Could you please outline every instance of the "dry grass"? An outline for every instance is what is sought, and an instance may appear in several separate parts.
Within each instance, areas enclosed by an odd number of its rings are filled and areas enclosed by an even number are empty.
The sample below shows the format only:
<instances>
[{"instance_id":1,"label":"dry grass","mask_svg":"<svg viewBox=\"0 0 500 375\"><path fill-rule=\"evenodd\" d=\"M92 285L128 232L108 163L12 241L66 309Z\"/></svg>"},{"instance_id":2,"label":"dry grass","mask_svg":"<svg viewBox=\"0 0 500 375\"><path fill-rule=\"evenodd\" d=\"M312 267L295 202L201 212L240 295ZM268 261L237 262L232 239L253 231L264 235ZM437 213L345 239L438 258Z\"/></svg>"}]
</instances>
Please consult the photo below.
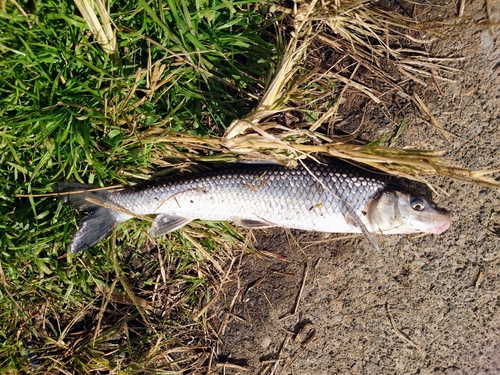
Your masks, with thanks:
<instances>
[{"instance_id":1,"label":"dry grass","mask_svg":"<svg viewBox=\"0 0 500 375\"><path fill-rule=\"evenodd\" d=\"M413 19L399 12L390 11L361 0L355 0L327 2L313 0L299 4L295 2L293 9L279 8L283 13L289 15L288 23L291 28L286 46L276 73L264 92L257 106L247 116L232 123L221 138L199 138L180 132L155 132L154 137L159 137L157 142L183 147L191 152L179 154L199 160L198 152L208 153L232 154L245 159L274 160L293 166L298 158L322 154L372 166L390 174L425 182L423 175L438 174L447 177L491 187L500 187L499 182L484 175L498 171L482 170L471 170L457 167L455 162L443 159L444 152L418 149L398 149L391 147L364 145L350 145L330 139L321 128L337 116L341 100L335 100L333 93L328 94L329 80L344 85L342 93L348 89L358 91L376 103L383 105L389 93L396 93L413 103L427 120L428 125L435 128L448 140L452 136L439 122L417 92L407 93L402 84L410 80L423 87L428 87L428 78L440 93L439 82L452 82L447 76L460 71L449 63L455 63L462 59L430 56L422 46L432 43L436 37L420 37L424 28ZM315 54L310 45L317 40L344 58L349 57L356 63L353 73L361 66L389 88L383 93L351 78L330 70L322 71L307 67L310 54ZM78 0L77 5L102 48L109 54L116 54L116 41L109 16L103 3L99 1L94 4L103 22L101 27L91 2ZM275 116L297 108L297 101L302 108L309 108L319 97L323 100L330 99L335 103L319 114L313 123L286 126L275 120ZM159 82L164 66L155 64L150 71L136 73L140 75L151 71L152 92L159 89L170 81L168 77ZM310 82L318 83L321 93L312 96ZM463 3L459 8L460 17L463 13ZM304 76L304 63L308 73ZM390 65L390 69L384 68L383 64Z\"/></svg>"},{"instance_id":2,"label":"dry grass","mask_svg":"<svg viewBox=\"0 0 500 375\"><path fill-rule=\"evenodd\" d=\"M426 175L439 175L499 188L499 182L484 175L495 171L463 169L444 159L442 151L392 148L380 142L363 145L340 142L327 131L335 126L344 97L355 92L383 108L394 93L404 98L415 107L428 124L446 138L451 136L432 114L420 92L405 89L410 82L420 87L433 86L439 91L440 82L449 82L456 60L429 56L424 47L432 40L421 37L421 25L409 17L357 0L327 2L312 0L288 9L282 8L285 44L276 71L253 110L230 124L223 134L216 135L209 116L195 123L199 130L203 124L207 130L197 132L187 126L173 131L174 124L187 123L190 113L182 112L188 99L198 100L197 85L186 90L190 83L201 76L206 84L212 78L224 88L236 88L236 80L217 76L208 68L212 65L199 45L173 51L145 35L137 37L166 54L168 59L148 54L147 68L139 68L106 97L104 107L100 101L68 105L62 102L44 109L56 110L63 107L77 111L77 121L92 119L91 126L97 128L112 146L92 145L86 132L72 143L84 145L81 158L67 169L53 173L90 183L78 171L87 173L87 159L94 162L97 183L110 180L149 179L156 169L171 167L168 158L176 158L183 168L194 161L273 160L293 167L303 158L327 155L371 166L400 177L424 180ZM71 288L94 291L95 299L82 298L60 311L48 312L52 303L46 292L35 301L46 300L35 316L28 318L14 297L13 283L8 283L0 264L0 278L13 311L39 330L32 336L44 343L38 350L47 359L43 370L67 373L67 367L80 368L81 372L136 373L216 373L230 369L245 371L244 367L231 363L217 363L216 347L229 321L238 317L214 311L213 299L225 297L224 286L235 279L243 253L249 251L251 236L243 237L227 224L196 223L169 237L169 242L160 246L146 236L141 223L131 223L112 238L107 252L100 257L75 261L71 259L54 271L47 264L56 260L63 241L60 228L54 227L59 236L45 242L60 244L42 252L46 258L35 256L40 275L57 275L51 285L71 278ZM117 57L115 32L104 3L79 0L76 4L101 48L109 55ZM341 62L349 60L348 68L338 71L313 64L321 58L320 49L334 52ZM41 139L36 145L47 144L47 154L29 178L41 173L58 148ZM171 113L160 116L153 109L166 96ZM117 252L116 243L125 244L130 238L139 248L134 254L126 247ZM366 70L377 86L370 85L357 74ZM25 176L24 161L10 161ZM76 157L70 149L59 166ZM170 102L172 88L180 89L176 98ZM87 271L82 277L71 262ZM239 89L250 100L256 94ZM73 230L72 223L65 223L65 233ZM41 221L51 210L42 209L40 215ZM104 155L102 162L88 150ZM29 194L30 203L35 211L34 194ZM113 82L112 77L104 76L98 80ZM289 123L283 120L289 113L294 119ZM66 284L62 283L58 290L65 294ZM132 155L144 150L140 160ZM277 370L275 361L268 371ZM224 318L215 325L219 315ZM104 276L96 278L97 271Z\"/></svg>"},{"instance_id":3,"label":"dry grass","mask_svg":"<svg viewBox=\"0 0 500 375\"><path fill-rule=\"evenodd\" d=\"M74 0L75 4L87 23L93 35L95 35L98 42L102 49L108 54L118 58L117 41L115 32L112 26L112 20L106 7L102 0L95 0L91 1L87 0ZM99 15L102 22L99 21Z\"/></svg>"},{"instance_id":4,"label":"dry grass","mask_svg":"<svg viewBox=\"0 0 500 375\"><path fill-rule=\"evenodd\" d=\"M345 89L358 91L377 104L383 105L388 92L380 92L352 78L337 73L306 67L313 52L312 45L318 41L355 61L357 65L353 71L361 67L369 71L393 91L407 98L427 119L428 126L435 128L447 140L451 136L432 114L422 98L417 92L407 93L401 83L410 80L421 86L434 85L439 91L439 82L449 82L448 74L457 72L455 68L445 65L458 59L436 58L413 46L430 42L404 33L400 29L411 30L418 36L419 25L397 13L383 11L361 1L345 1L326 12L319 1L312 1L288 12L292 29L278 69L255 109L242 119L235 120L221 137L197 137L180 132L166 131L148 135L156 137L156 142L176 145L186 151L189 159L196 160L207 160L206 155L212 155L219 160L231 160L235 157L250 160L272 160L292 166L300 159L320 154L340 158L373 167L397 176L424 181L425 175L440 175L492 187L500 187L499 182L484 175L498 171L486 170L471 170L457 167L455 162L444 160L442 151L411 149L398 149L378 144L356 145L337 142L325 134L324 126L337 116L340 101L336 101L333 93L328 93L331 81L340 82ZM315 338L312 333L301 344L301 349L288 359L281 356L290 336L286 336L276 360L270 361L261 373L272 374L284 373ZM308 109L320 101L330 100L334 103L320 111L314 120L285 125L279 116L285 113L299 109ZM214 311L213 316L222 317L216 329L210 326L210 330L218 336L223 335L229 321L245 319L230 312L237 298L243 298L246 292L238 285L233 299L225 303L229 311ZM241 257L232 257L230 269L234 274L221 279L215 297L225 298L223 291L225 284L236 279ZM220 373L230 369L244 373L247 368L229 360L210 367L210 373ZM393 48L392 38L406 38L409 45L397 49ZM389 60L396 73L391 76L377 62ZM199 318L213 307L210 302L195 316ZM301 299L298 293L297 302Z\"/></svg>"},{"instance_id":5,"label":"dry grass","mask_svg":"<svg viewBox=\"0 0 500 375\"><path fill-rule=\"evenodd\" d=\"M297 159L322 154L368 165L397 176L424 181L424 176L434 174L491 187L500 187L500 182L484 176L497 170L473 170L457 167L458 162L443 159L444 151L438 151L408 148L402 149L378 145L355 145L336 142L322 131L322 127L337 116L340 100L318 115L315 121L286 126L280 121L276 121L276 116L301 107L307 109L318 100L334 99L334 93L328 93L327 80L332 80L344 85L344 89L358 91L376 103L383 105L388 92L383 93L345 76L331 71L320 71L307 66L312 43L320 41L340 54L352 58L358 66L362 66L387 87L413 103L427 120L428 125L435 128L448 140L451 136L433 115L417 92L407 94L401 84L410 80L422 86L428 86L427 78L437 86L437 81L450 82L449 73L455 73L459 70L446 64L458 62L459 58L439 58L431 56L417 46L428 44L433 40L417 38L421 25L399 13L382 10L373 5L360 1L344 1L339 4L322 6L320 1L313 0L289 11L292 29L279 68L256 108L245 117L233 122L222 137L202 138L178 132L167 131L154 134L158 143L174 144L189 150L193 159L198 159L198 153L226 154L227 158L220 155L220 159L230 160L230 155L252 160L273 160L292 166L297 163ZM388 62L396 73L391 74L379 64L383 61ZM407 41L408 46L393 47L395 39ZM312 95L311 81L316 83L315 89L322 92ZM308 70L307 81L304 77L304 70Z\"/></svg>"}]
</instances>

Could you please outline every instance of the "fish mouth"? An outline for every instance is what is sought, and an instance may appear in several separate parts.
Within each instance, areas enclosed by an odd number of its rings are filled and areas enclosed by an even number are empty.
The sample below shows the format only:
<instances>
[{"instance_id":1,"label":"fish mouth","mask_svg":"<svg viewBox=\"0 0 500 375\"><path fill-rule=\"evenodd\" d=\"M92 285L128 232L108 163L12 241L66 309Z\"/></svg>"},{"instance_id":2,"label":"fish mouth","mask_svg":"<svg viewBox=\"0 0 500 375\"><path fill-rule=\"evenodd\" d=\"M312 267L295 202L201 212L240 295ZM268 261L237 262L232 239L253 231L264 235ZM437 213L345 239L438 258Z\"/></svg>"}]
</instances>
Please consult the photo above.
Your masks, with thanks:
<instances>
[{"instance_id":1,"label":"fish mouth","mask_svg":"<svg viewBox=\"0 0 500 375\"><path fill-rule=\"evenodd\" d=\"M447 230L450 226L451 222L449 218L447 220L429 229L429 232L435 234L440 234Z\"/></svg>"}]
</instances>

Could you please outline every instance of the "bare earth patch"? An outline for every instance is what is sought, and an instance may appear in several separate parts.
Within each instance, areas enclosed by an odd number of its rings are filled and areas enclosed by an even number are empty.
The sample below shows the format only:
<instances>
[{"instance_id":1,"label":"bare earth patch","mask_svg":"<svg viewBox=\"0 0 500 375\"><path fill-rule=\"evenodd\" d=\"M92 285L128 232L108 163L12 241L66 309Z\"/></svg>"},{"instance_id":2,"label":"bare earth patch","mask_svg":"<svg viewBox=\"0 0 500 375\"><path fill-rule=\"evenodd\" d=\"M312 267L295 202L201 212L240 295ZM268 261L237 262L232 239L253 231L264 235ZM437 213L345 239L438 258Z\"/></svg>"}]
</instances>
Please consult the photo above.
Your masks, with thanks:
<instances>
[{"instance_id":1,"label":"bare earth patch","mask_svg":"<svg viewBox=\"0 0 500 375\"><path fill-rule=\"evenodd\" d=\"M218 353L230 363L244 366L246 370L234 366L225 368L225 373L302 374L500 374L500 202L499 191L454 181L440 179L433 182L445 191L434 200L441 206L450 209L453 215L452 227L442 235L411 238L401 236L375 237L384 250L376 254L366 240L359 236L347 239L324 238L319 234L279 230L257 233L256 248L274 253L274 257L243 256L237 279L229 286L220 302L228 322L220 332L223 344ZM500 29L469 25L446 30L447 39L434 45L433 55L450 55L466 57L452 83L440 83L441 97L431 82L425 94L430 109L447 130L455 135L447 142L434 128L415 122L410 124L397 145L450 150L449 155L469 168L498 168L500 164ZM488 19L486 8L478 2L471 14L476 21ZM500 20L499 10L491 6L489 20ZM387 134L393 134L394 128L387 128Z\"/></svg>"}]
</instances>

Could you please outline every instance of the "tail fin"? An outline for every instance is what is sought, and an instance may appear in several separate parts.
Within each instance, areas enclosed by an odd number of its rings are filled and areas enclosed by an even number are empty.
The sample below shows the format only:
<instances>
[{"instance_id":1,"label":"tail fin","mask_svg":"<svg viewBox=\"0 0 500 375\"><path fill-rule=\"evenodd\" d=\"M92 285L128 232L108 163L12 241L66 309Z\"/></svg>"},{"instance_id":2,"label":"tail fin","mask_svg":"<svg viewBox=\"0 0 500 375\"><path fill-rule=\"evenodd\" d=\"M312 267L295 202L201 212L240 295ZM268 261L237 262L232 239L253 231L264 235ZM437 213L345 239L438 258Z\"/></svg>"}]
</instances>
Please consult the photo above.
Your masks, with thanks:
<instances>
[{"instance_id":1,"label":"tail fin","mask_svg":"<svg viewBox=\"0 0 500 375\"><path fill-rule=\"evenodd\" d=\"M60 194L60 198L65 202L81 210L87 211L88 215L81 221L80 227L73 237L70 246L71 253L79 252L91 247L111 233L115 225L119 221L113 210L105 207L105 203L109 194L107 190L89 191L96 188L94 186L76 183L66 182L61 182L53 185L52 190ZM102 202L103 205L97 204Z\"/></svg>"}]
</instances>

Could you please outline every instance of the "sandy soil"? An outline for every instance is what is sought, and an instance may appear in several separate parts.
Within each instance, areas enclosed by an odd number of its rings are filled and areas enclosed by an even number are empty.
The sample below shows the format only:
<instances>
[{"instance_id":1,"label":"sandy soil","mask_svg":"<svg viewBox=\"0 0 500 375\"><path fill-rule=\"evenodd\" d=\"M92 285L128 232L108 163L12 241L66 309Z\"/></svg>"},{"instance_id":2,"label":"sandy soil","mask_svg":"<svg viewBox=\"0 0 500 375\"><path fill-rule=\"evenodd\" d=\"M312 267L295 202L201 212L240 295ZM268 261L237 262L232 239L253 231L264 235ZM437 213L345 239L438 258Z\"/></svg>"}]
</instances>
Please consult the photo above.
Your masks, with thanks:
<instances>
[{"instance_id":1,"label":"sandy soil","mask_svg":"<svg viewBox=\"0 0 500 375\"><path fill-rule=\"evenodd\" d=\"M319 234L280 230L256 233L256 248L274 253L274 257L243 256L239 278L226 290L224 302L229 323L221 333L224 345L218 349L221 357L227 356L229 363L245 365L248 371L227 367L224 373L295 374L500 374L500 208L499 191L441 178L434 182L447 193L435 197L436 203L453 211L452 227L445 234L411 238L402 236L376 237L383 247L382 253L375 253L363 237L340 240L325 239ZM432 111L446 129L456 136L447 141L425 124L412 122L397 145L449 149L449 156L470 168L500 168L500 134L498 130L500 111L500 28L468 26L461 30L447 31L449 39L434 45L434 54L467 57L458 67L463 71L456 74L454 83L441 83L442 97L432 84L425 93ZM469 4L465 9L476 20L486 20L486 11L481 2L476 2L474 10ZM491 19L500 20L500 10L492 10Z\"/></svg>"}]
</instances>

